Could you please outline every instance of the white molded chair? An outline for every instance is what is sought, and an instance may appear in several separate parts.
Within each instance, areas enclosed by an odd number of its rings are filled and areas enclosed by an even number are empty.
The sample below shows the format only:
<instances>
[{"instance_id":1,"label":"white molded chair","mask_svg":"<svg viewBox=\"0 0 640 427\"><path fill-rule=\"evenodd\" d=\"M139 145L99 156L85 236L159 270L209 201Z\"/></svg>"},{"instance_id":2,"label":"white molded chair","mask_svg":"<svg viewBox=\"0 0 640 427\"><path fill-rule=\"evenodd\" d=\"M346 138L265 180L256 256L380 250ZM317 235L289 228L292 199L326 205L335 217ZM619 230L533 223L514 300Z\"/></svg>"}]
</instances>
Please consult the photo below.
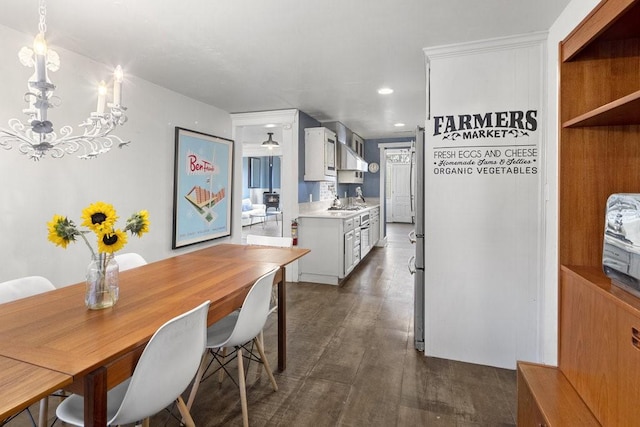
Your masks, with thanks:
<instances>
[{"instance_id":1,"label":"white molded chair","mask_svg":"<svg viewBox=\"0 0 640 427\"><path fill-rule=\"evenodd\" d=\"M291 237L278 237L257 235L253 235L249 234L247 237L247 245L270 246L287 248L291 248L293 246ZM277 291L275 285L272 290L270 309L269 313L271 314L277 310Z\"/></svg>"},{"instance_id":2,"label":"white molded chair","mask_svg":"<svg viewBox=\"0 0 640 427\"><path fill-rule=\"evenodd\" d=\"M246 239L248 245L274 246L275 247L292 247L292 237L277 237L269 236L253 235L249 234Z\"/></svg>"},{"instance_id":3,"label":"white molded chair","mask_svg":"<svg viewBox=\"0 0 640 427\"><path fill-rule=\"evenodd\" d=\"M20 278L0 283L0 303L4 303L31 296L56 289L54 285L46 278L39 276L29 276Z\"/></svg>"},{"instance_id":4,"label":"white molded chair","mask_svg":"<svg viewBox=\"0 0 640 427\"><path fill-rule=\"evenodd\" d=\"M41 276L28 276L26 277L11 280L0 283L0 304L9 302L56 289L54 285L47 279ZM46 397L40 400L38 426L43 427L47 425L48 411L48 398ZM5 423L0 419L0 426Z\"/></svg>"},{"instance_id":5,"label":"white molded chair","mask_svg":"<svg viewBox=\"0 0 640 427\"><path fill-rule=\"evenodd\" d=\"M115 260L119 266L119 271L123 271L138 267L147 264L146 260L140 255L136 253L122 253L124 254L119 254L115 256Z\"/></svg>"},{"instance_id":6,"label":"white molded chair","mask_svg":"<svg viewBox=\"0 0 640 427\"><path fill-rule=\"evenodd\" d=\"M139 422L159 412L176 400L178 408L187 426L195 426L181 396L196 374L200 361L205 350L207 317L210 302L206 301L197 307L167 322L157 330L145 348L131 377L109 391L107 397L107 425L121 425ZM78 426L84 426L84 405L83 396L71 395L58 406L56 413L59 419L66 423Z\"/></svg>"},{"instance_id":7,"label":"white molded chair","mask_svg":"<svg viewBox=\"0 0 640 427\"><path fill-rule=\"evenodd\" d=\"M243 361L243 345L252 341L257 348L260 356L259 361L263 364L268 375L274 391L279 390L263 349L262 342L258 337L266 322L269 312L270 294L275 275L278 270L277 268L259 278L254 284L247 295L240 310L236 311L210 326L207 331L207 347L214 356L214 360L217 360L215 350L234 346L238 365L238 384L240 392L243 421L243 426L248 427L248 414L246 394L245 375ZM203 358L188 399L187 408L190 409L194 401L200 383L204 374L208 367L206 353Z\"/></svg>"}]
</instances>

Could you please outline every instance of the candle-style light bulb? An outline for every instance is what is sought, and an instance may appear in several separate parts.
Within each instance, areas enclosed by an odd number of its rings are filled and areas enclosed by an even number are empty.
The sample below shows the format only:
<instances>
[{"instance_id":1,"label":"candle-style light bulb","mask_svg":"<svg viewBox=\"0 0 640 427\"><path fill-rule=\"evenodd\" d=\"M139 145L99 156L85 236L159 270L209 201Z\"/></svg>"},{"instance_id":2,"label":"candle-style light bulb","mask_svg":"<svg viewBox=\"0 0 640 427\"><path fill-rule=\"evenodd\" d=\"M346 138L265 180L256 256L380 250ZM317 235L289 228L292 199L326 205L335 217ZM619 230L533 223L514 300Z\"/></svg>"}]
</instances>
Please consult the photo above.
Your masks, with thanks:
<instances>
[{"instance_id":1,"label":"candle-style light bulb","mask_svg":"<svg viewBox=\"0 0 640 427\"><path fill-rule=\"evenodd\" d=\"M46 62L47 46L45 38L43 33L39 33L34 40L33 47L35 54L36 78L38 82L46 82Z\"/></svg>"},{"instance_id":2,"label":"candle-style light bulb","mask_svg":"<svg viewBox=\"0 0 640 427\"><path fill-rule=\"evenodd\" d=\"M38 55L46 55L47 51L47 44L43 33L39 33L35 38L34 41L33 48L37 56Z\"/></svg>"},{"instance_id":3,"label":"candle-style light bulb","mask_svg":"<svg viewBox=\"0 0 640 427\"><path fill-rule=\"evenodd\" d=\"M113 98L113 104L117 106L121 105L121 92L122 84L124 76L122 68L119 64L114 71L114 75Z\"/></svg>"},{"instance_id":4,"label":"candle-style light bulb","mask_svg":"<svg viewBox=\"0 0 640 427\"><path fill-rule=\"evenodd\" d=\"M115 68L114 73L114 75L115 81L121 83L123 80L124 76L122 67L119 65Z\"/></svg>"},{"instance_id":5,"label":"candle-style light bulb","mask_svg":"<svg viewBox=\"0 0 640 427\"><path fill-rule=\"evenodd\" d=\"M107 91L106 83L103 81L101 81L98 88L98 92L97 111L98 114L103 114L104 112L105 102Z\"/></svg>"}]
</instances>

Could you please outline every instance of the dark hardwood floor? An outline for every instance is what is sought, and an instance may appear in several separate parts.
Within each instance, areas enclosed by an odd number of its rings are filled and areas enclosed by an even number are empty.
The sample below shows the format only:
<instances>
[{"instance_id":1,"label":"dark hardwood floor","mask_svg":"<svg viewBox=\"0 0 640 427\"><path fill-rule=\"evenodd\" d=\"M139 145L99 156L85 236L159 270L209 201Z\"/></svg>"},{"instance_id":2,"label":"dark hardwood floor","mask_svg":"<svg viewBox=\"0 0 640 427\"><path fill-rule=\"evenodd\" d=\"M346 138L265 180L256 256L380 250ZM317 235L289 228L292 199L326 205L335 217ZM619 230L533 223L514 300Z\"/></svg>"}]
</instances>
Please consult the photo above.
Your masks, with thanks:
<instances>
[{"instance_id":1,"label":"dark hardwood floor","mask_svg":"<svg viewBox=\"0 0 640 427\"><path fill-rule=\"evenodd\" d=\"M247 374L249 419L253 426L515 426L516 408L516 376L514 371L427 357L413 348L412 325L413 313L413 279L406 266L413 250L406 237L411 225L389 224L387 247L374 249L341 287L306 283L291 283L287 285L288 335L288 363L286 371L274 374L280 390L274 392L265 373L253 362ZM203 382L192 411L197 426L242 426L239 391L228 377L220 385L216 375ZM265 344L272 367L276 366L276 316L271 317L265 329ZM166 412L152 418L152 425L178 426L178 422ZM23 414L10 425L28 425L28 418ZM234 362L232 372L236 374Z\"/></svg>"}]
</instances>

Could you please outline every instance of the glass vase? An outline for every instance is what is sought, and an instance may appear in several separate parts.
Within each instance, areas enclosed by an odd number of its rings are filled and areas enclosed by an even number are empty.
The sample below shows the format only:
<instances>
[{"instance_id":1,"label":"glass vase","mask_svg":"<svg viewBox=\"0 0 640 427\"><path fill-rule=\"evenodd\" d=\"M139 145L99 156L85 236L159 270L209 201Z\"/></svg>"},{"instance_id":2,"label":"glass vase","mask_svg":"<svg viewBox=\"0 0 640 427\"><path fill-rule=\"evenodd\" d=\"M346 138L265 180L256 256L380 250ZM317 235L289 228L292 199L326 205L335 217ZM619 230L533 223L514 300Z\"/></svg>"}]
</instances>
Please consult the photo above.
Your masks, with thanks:
<instances>
[{"instance_id":1,"label":"glass vase","mask_svg":"<svg viewBox=\"0 0 640 427\"><path fill-rule=\"evenodd\" d=\"M85 303L87 308L96 310L111 307L116 304L119 296L119 268L113 253L100 253L93 256L87 270L86 281Z\"/></svg>"}]
</instances>

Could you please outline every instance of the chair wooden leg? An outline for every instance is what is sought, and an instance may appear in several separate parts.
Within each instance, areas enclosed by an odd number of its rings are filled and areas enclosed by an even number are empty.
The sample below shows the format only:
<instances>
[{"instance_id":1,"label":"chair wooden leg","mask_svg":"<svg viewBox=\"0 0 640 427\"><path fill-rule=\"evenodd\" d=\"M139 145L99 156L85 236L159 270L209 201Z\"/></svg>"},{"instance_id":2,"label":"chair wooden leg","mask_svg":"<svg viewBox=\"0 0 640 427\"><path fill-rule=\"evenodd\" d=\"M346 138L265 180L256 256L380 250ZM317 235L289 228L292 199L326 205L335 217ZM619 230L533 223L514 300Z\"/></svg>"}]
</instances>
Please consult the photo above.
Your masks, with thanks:
<instances>
[{"instance_id":1,"label":"chair wooden leg","mask_svg":"<svg viewBox=\"0 0 640 427\"><path fill-rule=\"evenodd\" d=\"M239 379L238 383L239 383L240 394L243 419L243 427L249 427L248 418L248 413L246 393L246 389L244 369L242 355L242 348L238 346L237 353L237 358Z\"/></svg>"},{"instance_id":2,"label":"chair wooden leg","mask_svg":"<svg viewBox=\"0 0 640 427\"><path fill-rule=\"evenodd\" d=\"M184 401L180 395L177 400L177 406L180 413L182 417L182 422L188 427L195 427L195 425L194 420L193 420L189 410L185 404Z\"/></svg>"},{"instance_id":3,"label":"chair wooden leg","mask_svg":"<svg viewBox=\"0 0 640 427\"><path fill-rule=\"evenodd\" d=\"M142 427L150 427L150 418L148 417L144 419L142 423Z\"/></svg>"},{"instance_id":4,"label":"chair wooden leg","mask_svg":"<svg viewBox=\"0 0 640 427\"><path fill-rule=\"evenodd\" d=\"M259 363L256 370L256 379L260 377L262 371L262 367L263 367L261 363ZM264 341L263 330L261 330L257 338L263 345L264 343Z\"/></svg>"},{"instance_id":5,"label":"chair wooden leg","mask_svg":"<svg viewBox=\"0 0 640 427\"><path fill-rule=\"evenodd\" d=\"M41 399L39 403L38 427L46 427L48 423L48 397L44 397L46 398Z\"/></svg>"},{"instance_id":6,"label":"chair wooden leg","mask_svg":"<svg viewBox=\"0 0 640 427\"><path fill-rule=\"evenodd\" d=\"M273 390L276 391L278 390L278 387L270 367L268 360L265 355L261 339L255 338L254 340L258 349L262 362L268 375L272 385Z\"/></svg>"},{"instance_id":7,"label":"chair wooden leg","mask_svg":"<svg viewBox=\"0 0 640 427\"><path fill-rule=\"evenodd\" d=\"M188 401L186 406L189 411L193 404L201 380L205 370L206 366L207 351L206 350L202 357L201 363L199 369L193 382L193 385L189 396Z\"/></svg>"}]
</instances>

